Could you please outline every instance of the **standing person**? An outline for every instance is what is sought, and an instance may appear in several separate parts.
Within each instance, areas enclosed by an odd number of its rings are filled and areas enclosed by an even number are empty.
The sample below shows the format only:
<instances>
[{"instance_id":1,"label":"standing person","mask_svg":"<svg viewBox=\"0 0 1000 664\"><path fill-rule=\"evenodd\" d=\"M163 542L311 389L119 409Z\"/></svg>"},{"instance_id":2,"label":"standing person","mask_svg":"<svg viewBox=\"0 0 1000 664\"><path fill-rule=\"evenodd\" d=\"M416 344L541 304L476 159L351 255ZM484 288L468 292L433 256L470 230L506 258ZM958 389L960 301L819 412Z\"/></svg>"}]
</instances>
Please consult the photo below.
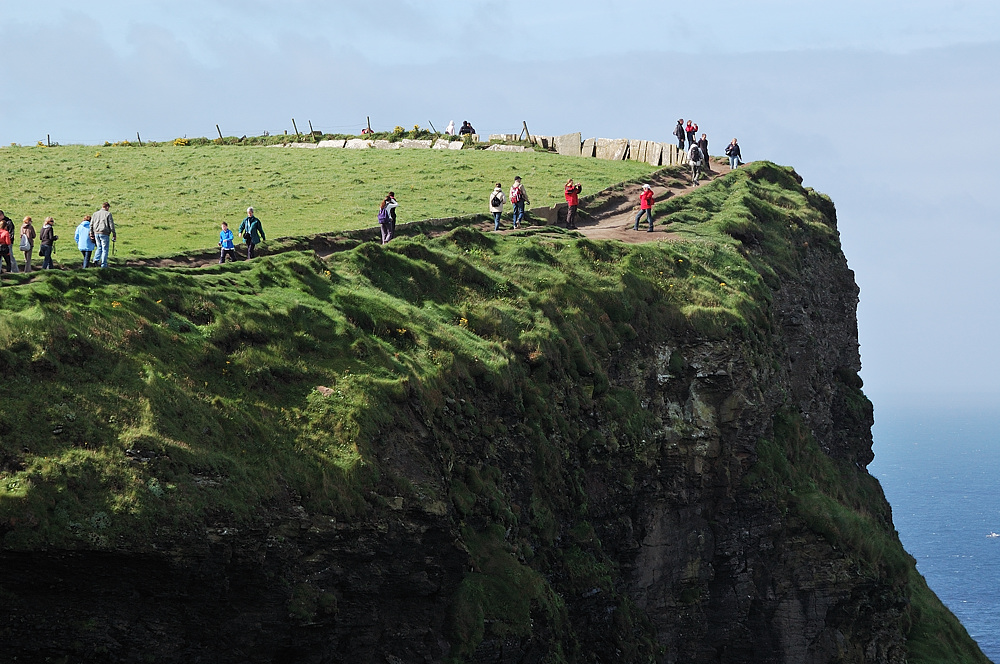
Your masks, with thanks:
<instances>
[{"instance_id":1,"label":"standing person","mask_svg":"<svg viewBox=\"0 0 1000 664\"><path fill-rule=\"evenodd\" d=\"M576 219L579 202L579 195L582 190L582 185L574 183L571 177L567 182L564 188L564 193L566 201L568 205L566 220L567 229L576 229Z\"/></svg>"},{"instance_id":2,"label":"standing person","mask_svg":"<svg viewBox=\"0 0 1000 664\"><path fill-rule=\"evenodd\" d=\"M36 232L32 224L32 220L30 216L26 216L23 220L20 232L20 248L24 255L25 260L24 267L24 272L31 272L31 262L32 254Z\"/></svg>"},{"instance_id":3,"label":"standing person","mask_svg":"<svg viewBox=\"0 0 1000 664\"><path fill-rule=\"evenodd\" d=\"M96 244L96 252L94 256L94 262L99 263L101 268L106 268L108 263L110 243L116 240L116 232L113 218L110 212L110 202L104 202L100 210L96 211L92 216L90 228L93 233Z\"/></svg>"},{"instance_id":4,"label":"standing person","mask_svg":"<svg viewBox=\"0 0 1000 664\"><path fill-rule=\"evenodd\" d=\"M221 227L219 243L220 251L220 258L219 263L224 265L227 254L231 262L237 261L234 242L234 236L232 232L229 228L227 222L222 222Z\"/></svg>"},{"instance_id":5,"label":"standing person","mask_svg":"<svg viewBox=\"0 0 1000 664\"><path fill-rule=\"evenodd\" d=\"M455 136L455 124L453 120L451 120L445 130L445 135L451 136Z\"/></svg>"},{"instance_id":6,"label":"standing person","mask_svg":"<svg viewBox=\"0 0 1000 664\"><path fill-rule=\"evenodd\" d=\"M14 222L6 216L4 212L0 210L0 223L8 232L12 241L15 236L15 229ZM11 272L15 273L19 272L18 266L15 255L12 249L9 255L12 266Z\"/></svg>"},{"instance_id":7,"label":"standing person","mask_svg":"<svg viewBox=\"0 0 1000 664\"><path fill-rule=\"evenodd\" d=\"M692 175L692 184L698 184L702 159L702 155L699 147L697 144L693 144L690 149L688 154Z\"/></svg>"},{"instance_id":8,"label":"standing person","mask_svg":"<svg viewBox=\"0 0 1000 664\"><path fill-rule=\"evenodd\" d=\"M683 119L678 119L677 124L674 129L673 134L678 140L678 150L684 150L685 146L685 140L686 134L685 129L683 123Z\"/></svg>"},{"instance_id":9,"label":"standing person","mask_svg":"<svg viewBox=\"0 0 1000 664\"><path fill-rule=\"evenodd\" d=\"M52 257L54 241L58 240L58 236L54 234L54 219L51 217L46 217L39 237L40 245L39 254L43 259L42 270L52 269L53 265Z\"/></svg>"},{"instance_id":10,"label":"standing person","mask_svg":"<svg viewBox=\"0 0 1000 664\"><path fill-rule=\"evenodd\" d=\"M729 156L731 169L736 169L742 163L740 147L737 142L737 138L733 138L730 144L725 148L725 155Z\"/></svg>"},{"instance_id":11,"label":"standing person","mask_svg":"<svg viewBox=\"0 0 1000 664\"><path fill-rule=\"evenodd\" d=\"M92 254L96 246L96 242L91 233L91 227L92 215L85 215L82 222L76 227L74 239L83 256L82 268L85 269L92 265Z\"/></svg>"},{"instance_id":12,"label":"standing person","mask_svg":"<svg viewBox=\"0 0 1000 664\"><path fill-rule=\"evenodd\" d=\"M497 182L495 187L490 196L489 203L489 209L494 218L494 231L500 230L500 221L505 200L501 182Z\"/></svg>"},{"instance_id":13,"label":"standing person","mask_svg":"<svg viewBox=\"0 0 1000 664\"><path fill-rule=\"evenodd\" d=\"M257 245L262 241L266 241L266 237L259 219L255 217L253 207L247 207L247 216L240 225L238 231L247 247L247 258L251 259L257 256Z\"/></svg>"},{"instance_id":14,"label":"standing person","mask_svg":"<svg viewBox=\"0 0 1000 664\"><path fill-rule=\"evenodd\" d=\"M695 143L695 139L698 129L698 125L690 120L688 120L685 129L686 136L689 150Z\"/></svg>"},{"instance_id":15,"label":"standing person","mask_svg":"<svg viewBox=\"0 0 1000 664\"><path fill-rule=\"evenodd\" d=\"M459 135L472 135L476 133L476 132L472 125L467 121L463 121L463 125L459 130Z\"/></svg>"},{"instance_id":16,"label":"standing person","mask_svg":"<svg viewBox=\"0 0 1000 664\"><path fill-rule=\"evenodd\" d=\"M640 210L635 218L634 227L635 232L639 230L639 223L642 216L646 214L648 222L648 232L653 232L653 222L652 211L654 200L654 194L649 184L642 184L643 191L640 195Z\"/></svg>"},{"instance_id":17,"label":"standing person","mask_svg":"<svg viewBox=\"0 0 1000 664\"><path fill-rule=\"evenodd\" d=\"M394 215L395 209L398 205L394 198L394 193L390 192L381 203L378 215L378 220L380 227L383 245L387 244L394 236Z\"/></svg>"},{"instance_id":18,"label":"standing person","mask_svg":"<svg viewBox=\"0 0 1000 664\"><path fill-rule=\"evenodd\" d=\"M521 180L520 176L516 176L510 189L509 200L513 207L513 228L519 228L524 217L525 211L525 207L529 202L527 195Z\"/></svg>"},{"instance_id":19,"label":"standing person","mask_svg":"<svg viewBox=\"0 0 1000 664\"><path fill-rule=\"evenodd\" d=\"M703 168L706 173L712 173L710 166L710 161L708 149L708 140L706 134L702 133L700 139L697 144L701 151L703 158Z\"/></svg>"},{"instance_id":20,"label":"standing person","mask_svg":"<svg viewBox=\"0 0 1000 664\"><path fill-rule=\"evenodd\" d=\"M3 224L0 224L0 258L6 266L7 272L11 272L12 237L10 233Z\"/></svg>"}]
</instances>

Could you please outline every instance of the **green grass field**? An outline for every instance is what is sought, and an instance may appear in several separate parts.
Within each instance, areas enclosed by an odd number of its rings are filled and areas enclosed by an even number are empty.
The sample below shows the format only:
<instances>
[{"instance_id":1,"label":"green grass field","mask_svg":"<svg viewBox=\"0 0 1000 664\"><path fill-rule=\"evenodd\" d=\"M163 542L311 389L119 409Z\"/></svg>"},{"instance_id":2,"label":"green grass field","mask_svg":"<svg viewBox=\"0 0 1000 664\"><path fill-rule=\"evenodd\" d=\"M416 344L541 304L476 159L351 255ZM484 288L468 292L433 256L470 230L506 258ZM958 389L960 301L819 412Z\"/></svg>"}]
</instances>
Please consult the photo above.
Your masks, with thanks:
<instances>
[{"instance_id":1,"label":"green grass field","mask_svg":"<svg viewBox=\"0 0 1000 664\"><path fill-rule=\"evenodd\" d=\"M587 194L656 169L648 164L562 157L548 153L503 153L482 151L291 149L248 146L171 146L141 147L108 146L12 147L0 149L5 181L0 206L15 222L30 214L40 229L43 217L54 216L58 233L71 242L72 231L85 214L94 212L104 200L110 201L119 231L119 256L153 256L215 246L220 222L240 223L248 206L254 206L269 238L353 229L374 225L378 204L390 189L398 195L400 222L487 212L487 199L494 183L500 180L507 189L516 174L523 178L533 207L562 201L562 185L569 176L584 183Z\"/></svg>"}]
</instances>

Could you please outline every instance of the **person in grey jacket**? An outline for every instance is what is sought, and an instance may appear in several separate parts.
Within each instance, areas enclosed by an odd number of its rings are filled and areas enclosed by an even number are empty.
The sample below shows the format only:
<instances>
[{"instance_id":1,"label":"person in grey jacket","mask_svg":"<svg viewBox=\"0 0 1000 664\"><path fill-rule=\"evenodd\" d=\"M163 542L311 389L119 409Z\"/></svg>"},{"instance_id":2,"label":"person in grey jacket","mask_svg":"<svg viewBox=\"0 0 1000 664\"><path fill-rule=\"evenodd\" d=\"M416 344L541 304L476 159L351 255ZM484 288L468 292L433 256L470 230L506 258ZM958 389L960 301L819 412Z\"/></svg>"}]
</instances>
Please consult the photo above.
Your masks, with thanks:
<instances>
[{"instance_id":1,"label":"person in grey jacket","mask_svg":"<svg viewBox=\"0 0 1000 664\"><path fill-rule=\"evenodd\" d=\"M110 202L104 202L101 208L92 215L90 228L94 235L96 246L93 260L95 264L99 264L101 268L107 268L110 244L116 241L116 232L113 218L110 209Z\"/></svg>"}]
</instances>

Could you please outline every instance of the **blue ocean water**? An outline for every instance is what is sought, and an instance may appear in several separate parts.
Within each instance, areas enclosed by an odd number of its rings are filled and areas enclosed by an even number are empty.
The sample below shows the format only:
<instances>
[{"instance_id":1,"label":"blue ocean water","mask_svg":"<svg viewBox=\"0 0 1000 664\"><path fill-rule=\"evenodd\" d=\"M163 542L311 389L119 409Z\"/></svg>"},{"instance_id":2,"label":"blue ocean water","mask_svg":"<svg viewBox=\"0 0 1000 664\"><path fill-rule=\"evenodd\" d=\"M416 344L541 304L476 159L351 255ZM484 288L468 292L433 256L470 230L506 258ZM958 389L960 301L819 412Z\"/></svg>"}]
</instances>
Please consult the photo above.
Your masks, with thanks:
<instances>
[{"instance_id":1,"label":"blue ocean water","mask_svg":"<svg viewBox=\"0 0 1000 664\"><path fill-rule=\"evenodd\" d=\"M921 408L900 406L881 406L876 402L875 459L868 469L880 482L893 509L893 519L905 549L917 560L918 569L938 596L961 621L989 659L1000 663L1000 409Z\"/></svg>"}]
</instances>

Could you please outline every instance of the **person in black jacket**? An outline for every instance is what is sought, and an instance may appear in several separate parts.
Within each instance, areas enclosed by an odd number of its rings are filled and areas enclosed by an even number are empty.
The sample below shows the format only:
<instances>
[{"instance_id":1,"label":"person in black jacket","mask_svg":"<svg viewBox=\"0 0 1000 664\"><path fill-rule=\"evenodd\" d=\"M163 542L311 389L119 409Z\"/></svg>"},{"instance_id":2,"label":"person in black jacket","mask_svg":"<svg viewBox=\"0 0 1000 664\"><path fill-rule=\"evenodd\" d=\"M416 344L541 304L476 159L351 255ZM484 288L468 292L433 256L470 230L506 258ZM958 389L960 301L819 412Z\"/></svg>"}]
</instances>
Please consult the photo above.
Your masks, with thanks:
<instances>
[{"instance_id":1,"label":"person in black jacket","mask_svg":"<svg viewBox=\"0 0 1000 664\"><path fill-rule=\"evenodd\" d=\"M678 150L685 150L685 144L686 134L685 129L683 123L683 119L679 119L675 128L672 134L678 139Z\"/></svg>"},{"instance_id":2,"label":"person in black jacket","mask_svg":"<svg viewBox=\"0 0 1000 664\"><path fill-rule=\"evenodd\" d=\"M471 135L476 133L475 129L472 126L468 121L463 121L463 125L459 130L459 135Z\"/></svg>"},{"instance_id":3,"label":"person in black jacket","mask_svg":"<svg viewBox=\"0 0 1000 664\"><path fill-rule=\"evenodd\" d=\"M711 173L710 162L708 148L708 140L706 134L702 133L700 138L697 142L697 144L700 148L703 160L703 170L707 173Z\"/></svg>"},{"instance_id":4,"label":"person in black jacket","mask_svg":"<svg viewBox=\"0 0 1000 664\"><path fill-rule=\"evenodd\" d=\"M742 163L740 147L737 142L737 138L733 138L730 144L725 148L725 154L729 157L731 169L736 169Z\"/></svg>"}]
</instances>

